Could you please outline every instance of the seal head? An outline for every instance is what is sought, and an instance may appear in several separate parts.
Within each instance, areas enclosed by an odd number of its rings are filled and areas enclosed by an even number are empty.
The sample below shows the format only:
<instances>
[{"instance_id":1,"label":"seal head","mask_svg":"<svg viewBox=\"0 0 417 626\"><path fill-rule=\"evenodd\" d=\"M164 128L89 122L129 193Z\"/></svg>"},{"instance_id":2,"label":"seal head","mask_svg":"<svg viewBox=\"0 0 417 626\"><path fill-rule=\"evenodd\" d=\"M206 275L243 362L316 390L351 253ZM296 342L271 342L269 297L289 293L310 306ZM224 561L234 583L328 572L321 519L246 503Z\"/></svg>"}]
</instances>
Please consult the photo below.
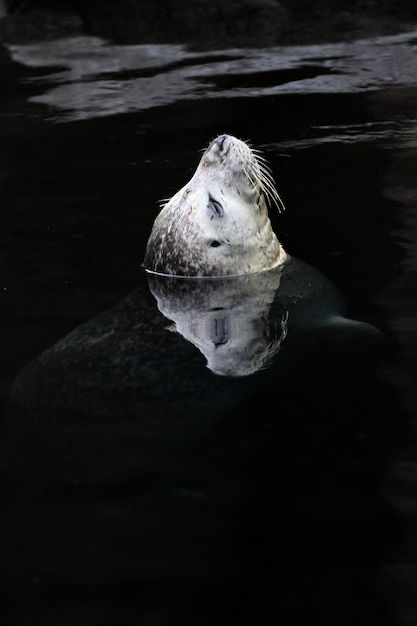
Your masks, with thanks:
<instances>
[{"instance_id":1,"label":"seal head","mask_svg":"<svg viewBox=\"0 0 417 626\"><path fill-rule=\"evenodd\" d=\"M211 142L205 151L191 180L170 199L156 218L148 241L143 264L146 270L161 274L177 276L232 276L272 269L283 264L287 257L271 226L267 205L276 204L279 209L283 207L268 168L263 158L244 142L230 135L223 134Z\"/></svg>"}]
</instances>

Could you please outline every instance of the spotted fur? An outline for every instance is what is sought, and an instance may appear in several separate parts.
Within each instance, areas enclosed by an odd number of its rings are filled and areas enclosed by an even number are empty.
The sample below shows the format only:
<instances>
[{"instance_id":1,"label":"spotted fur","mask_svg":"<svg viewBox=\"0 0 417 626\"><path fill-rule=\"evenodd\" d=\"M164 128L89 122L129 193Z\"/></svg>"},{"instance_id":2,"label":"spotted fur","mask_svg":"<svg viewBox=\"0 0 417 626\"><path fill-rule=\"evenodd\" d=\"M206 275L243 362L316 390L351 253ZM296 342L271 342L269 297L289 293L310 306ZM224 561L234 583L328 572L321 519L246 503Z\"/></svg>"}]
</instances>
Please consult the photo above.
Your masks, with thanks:
<instances>
[{"instance_id":1,"label":"spotted fur","mask_svg":"<svg viewBox=\"0 0 417 626\"><path fill-rule=\"evenodd\" d=\"M287 255L276 237L269 220L267 204L276 204L279 210L283 209L283 203L275 187L271 173L264 159L246 143L230 135L220 135L208 145L191 180L166 203L155 220L145 253L144 266L147 270L162 274L182 276L225 276L245 274L273 268L284 263Z\"/></svg>"}]
</instances>

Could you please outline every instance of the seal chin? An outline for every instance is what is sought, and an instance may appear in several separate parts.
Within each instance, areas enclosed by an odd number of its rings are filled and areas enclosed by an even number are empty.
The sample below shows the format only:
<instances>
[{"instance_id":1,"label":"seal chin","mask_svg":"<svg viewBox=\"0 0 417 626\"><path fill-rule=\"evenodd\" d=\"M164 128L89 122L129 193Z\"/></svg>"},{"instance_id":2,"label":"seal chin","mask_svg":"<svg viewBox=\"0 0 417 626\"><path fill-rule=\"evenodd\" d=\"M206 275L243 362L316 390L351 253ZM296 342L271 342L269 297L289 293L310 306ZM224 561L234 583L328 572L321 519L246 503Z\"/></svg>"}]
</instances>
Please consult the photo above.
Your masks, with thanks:
<instances>
[{"instance_id":1,"label":"seal chin","mask_svg":"<svg viewBox=\"0 0 417 626\"><path fill-rule=\"evenodd\" d=\"M145 269L157 273L182 276L227 276L244 274L270 269L284 263L286 254L273 231L268 215L267 204L279 204L280 200L269 170L264 160L244 142L230 135L223 134L213 140L205 151L193 176L187 184L175 194L163 208L155 220L145 253L144 264Z\"/></svg>"}]
</instances>

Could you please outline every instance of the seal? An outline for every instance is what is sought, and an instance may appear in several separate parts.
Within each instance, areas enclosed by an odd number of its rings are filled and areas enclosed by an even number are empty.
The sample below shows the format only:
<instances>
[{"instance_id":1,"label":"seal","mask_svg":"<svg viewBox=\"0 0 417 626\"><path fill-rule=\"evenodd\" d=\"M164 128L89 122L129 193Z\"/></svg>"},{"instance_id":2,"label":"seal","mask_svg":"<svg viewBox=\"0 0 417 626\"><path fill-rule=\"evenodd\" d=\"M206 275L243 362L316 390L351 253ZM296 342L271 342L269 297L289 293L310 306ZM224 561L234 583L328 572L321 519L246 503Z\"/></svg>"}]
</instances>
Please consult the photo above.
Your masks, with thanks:
<instances>
[{"instance_id":1,"label":"seal","mask_svg":"<svg viewBox=\"0 0 417 626\"><path fill-rule=\"evenodd\" d=\"M164 206L155 220L146 248L143 265L146 270L159 274L177 276L234 276L268 270L284 264L288 256L272 228L268 213L268 206L277 205L279 210L285 208L277 191L269 168L264 158L246 143L231 135L223 134L212 141L206 149L192 178Z\"/></svg>"}]
</instances>

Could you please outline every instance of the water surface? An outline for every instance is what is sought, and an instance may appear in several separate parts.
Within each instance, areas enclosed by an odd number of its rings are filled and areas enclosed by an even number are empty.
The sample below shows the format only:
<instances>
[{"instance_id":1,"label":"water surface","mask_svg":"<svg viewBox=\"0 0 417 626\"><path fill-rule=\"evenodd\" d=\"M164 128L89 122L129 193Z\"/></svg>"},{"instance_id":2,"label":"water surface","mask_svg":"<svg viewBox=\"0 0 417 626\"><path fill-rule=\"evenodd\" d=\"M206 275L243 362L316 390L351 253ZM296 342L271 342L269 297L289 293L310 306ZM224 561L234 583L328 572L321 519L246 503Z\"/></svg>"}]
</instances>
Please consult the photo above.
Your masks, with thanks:
<instances>
[{"instance_id":1,"label":"water surface","mask_svg":"<svg viewBox=\"0 0 417 626\"><path fill-rule=\"evenodd\" d=\"M266 390L248 386L249 397L229 411L220 405L213 418L187 425L165 419L146 425L103 423L73 425L70 439L60 438L52 428L44 438L28 436L7 421L2 433L2 582L7 622L21 624L39 617L45 625L73 619L82 624L279 624L403 624L415 621L414 489L416 466L414 446L416 332L415 328L416 152L416 34L347 44L199 53L177 46L112 46L94 37L11 47L11 62L4 66L7 89L1 95L1 198L2 400L6 403L13 381L26 364L81 323L90 320L139 287L152 304L140 263L158 204L186 182L198 162L199 150L222 131L253 141L267 156L288 211L270 216L287 252L317 267L341 290L350 316L374 324L387 335L387 351L364 359L335 353L332 358L309 354ZM192 360L195 348L183 343Z\"/></svg>"}]
</instances>

